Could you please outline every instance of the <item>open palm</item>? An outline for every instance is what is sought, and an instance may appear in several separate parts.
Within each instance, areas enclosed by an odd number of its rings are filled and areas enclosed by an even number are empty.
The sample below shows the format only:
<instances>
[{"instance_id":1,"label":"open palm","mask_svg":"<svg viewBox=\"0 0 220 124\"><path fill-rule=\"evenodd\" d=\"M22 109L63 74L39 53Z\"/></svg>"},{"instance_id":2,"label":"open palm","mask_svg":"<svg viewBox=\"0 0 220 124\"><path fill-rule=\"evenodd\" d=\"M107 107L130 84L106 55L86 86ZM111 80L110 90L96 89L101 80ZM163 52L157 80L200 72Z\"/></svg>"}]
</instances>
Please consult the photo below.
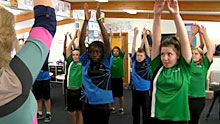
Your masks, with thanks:
<instances>
[{"instance_id":1,"label":"open palm","mask_svg":"<svg viewBox=\"0 0 220 124\"><path fill-rule=\"evenodd\" d=\"M91 15L91 11L89 11L88 6L88 4L86 2L84 5L85 19L86 20L88 21L90 19Z\"/></svg>"},{"instance_id":2,"label":"open palm","mask_svg":"<svg viewBox=\"0 0 220 124\"><path fill-rule=\"evenodd\" d=\"M100 18L101 12L100 8L100 4L98 4L97 7L96 13L96 17L97 19Z\"/></svg>"},{"instance_id":3,"label":"open palm","mask_svg":"<svg viewBox=\"0 0 220 124\"><path fill-rule=\"evenodd\" d=\"M206 32L206 27L202 25L201 24L199 31L201 32L199 33L205 34Z\"/></svg>"},{"instance_id":4,"label":"open palm","mask_svg":"<svg viewBox=\"0 0 220 124\"><path fill-rule=\"evenodd\" d=\"M165 0L155 0L154 9L154 13L157 14L161 14L162 13L165 2Z\"/></svg>"},{"instance_id":5,"label":"open palm","mask_svg":"<svg viewBox=\"0 0 220 124\"><path fill-rule=\"evenodd\" d=\"M168 0L167 2L168 8L171 14L178 14L179 12L179 8L177 0Z\"/></svg>"}]
</instances>

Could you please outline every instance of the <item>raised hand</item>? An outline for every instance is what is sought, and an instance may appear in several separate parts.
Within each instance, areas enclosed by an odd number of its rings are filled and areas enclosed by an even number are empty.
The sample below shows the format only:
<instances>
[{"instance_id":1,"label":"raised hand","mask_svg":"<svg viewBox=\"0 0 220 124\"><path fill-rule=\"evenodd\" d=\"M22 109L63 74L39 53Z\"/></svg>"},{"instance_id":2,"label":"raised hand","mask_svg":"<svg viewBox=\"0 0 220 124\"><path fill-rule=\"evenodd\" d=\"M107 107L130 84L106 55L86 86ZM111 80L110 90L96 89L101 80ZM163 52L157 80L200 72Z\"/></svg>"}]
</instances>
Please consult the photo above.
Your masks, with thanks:
<instances>
[{"instance_id":1,"label":"raised hand","mask_svg":"<svg viewBox=\"0 0 220 124\"><path fill-rule=\"evenodd\" d=\"M98 2L96 13L96 18L99 19L101 15L100 4Z\"/></svg>"},{"instance_id":2,"label":"raised hand","mask_svg":"<svg viewBox=\"0 0 220 124\"><path fill-rule=\"evenodd\" d=\"M80 35L80 30L78 28L75 33L74 38L78 38Z\"/></svg>"},{"instance_id":3,"label":"raised hand","mask_svg":"<svg viewBox=\"0 0 220 124\"><path fill-rule=\"evenodd\" d=\"M178 1L176 0L168 0L167 3L168 9L171 14L175 15L179 14L179 8Z\"/></svg>"},{"instance_id":4,"label":"raised hand","mask_svg":"<svg viewBox=\"0 0 220 124\"><path fill-rule=\"evenodd\" d=\"M137 35L139 31L137 27L135 27L134 30L134 36L138 36Z\"/></svg>"},{"instance_id":5,"label":"raised hand","mask_svg":"<svg viewBox=\"0 0 220 124\"><path fill-rule=\"evenodd\" d=\"M113 33L111 29L110 33L110 37L113 38Z\"/></svg>"},{"instance_id":6,"label":"raised hand","mask_svg":"<svg viewBox=\"0 0 220 124\"><path fill-rule=\"evenodd\" d=\"M67 37L69 33L70 32L68 32L64 34L66 38L67 38Z\"/></svg>"},{"instance_id":7,"label":"raised hand","mask_svg":"<svg viewBox=\"0 0 220 124\"><path fill-rule=\"evenodd\" d=\"M200 26L198 24L194 24L194 26L192 28L192 32L193 34L197 34L199 31Z\"/></svg>"},{"instance_id":8,"label":"raised hand","mask_svg":"<svg viewBox=\"0 0 220 124\"><path fill-rule=\"evenodd\" d=\"M164 7L165 1L166 0L155 0L154 9L154 14L157 15L161 15Z\"/></svg>"},{"instance_id":9,"label":"raised hand","mask_svg":"<svg viewBox=\"0 0 220 124\"><path fill-rule=\"evenodd\" d=\"M88 6L87 2L86 4L85 2L84 6L85 20L88 21L90 19L91 15L91 11L89 11Z\"/></svg>"},{"instance_id":10,"label":"raised hand","mask_svg":"<svg viewBox=\"0 0 220 124\"><path fill-rule=\"evenodd\" d=\"M145 27L144 26L142 33L143 35L147 35L147 31Z\"/></svg>"},{"instance_id":11,"label":"raised hand","mask_svg":"<svg viewBox=\"0 0 220 124\"><path fill-rule=\"evenodd\" d=\"M199 29L199 32L202 34L206 34L206 27L202 25L201 25Z\"/></svg>"}]
</instances>

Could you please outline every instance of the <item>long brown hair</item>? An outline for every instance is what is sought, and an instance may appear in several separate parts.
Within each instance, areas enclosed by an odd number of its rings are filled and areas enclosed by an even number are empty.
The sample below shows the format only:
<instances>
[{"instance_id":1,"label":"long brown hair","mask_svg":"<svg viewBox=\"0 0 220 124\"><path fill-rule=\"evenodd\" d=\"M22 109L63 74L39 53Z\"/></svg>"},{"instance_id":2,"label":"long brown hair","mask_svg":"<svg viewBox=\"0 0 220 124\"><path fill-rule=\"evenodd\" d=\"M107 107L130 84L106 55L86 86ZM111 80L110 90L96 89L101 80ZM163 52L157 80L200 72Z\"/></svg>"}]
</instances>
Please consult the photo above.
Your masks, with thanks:
<instances>
[{"instance_id":1,"label":"long brown hair","mask_svg":"<svg viewBox=\"0 0 220 124\"><path fill-rule=\"evenodd\" d=\"M203 50L199 47L193 47L191 48L193 52L193 50L197 50L199 53L201 57L201 58L198 63L198 64L202 65L203 64L203 60L205 56L204 57L204 53Z\"/></svg>"}]
</instances>

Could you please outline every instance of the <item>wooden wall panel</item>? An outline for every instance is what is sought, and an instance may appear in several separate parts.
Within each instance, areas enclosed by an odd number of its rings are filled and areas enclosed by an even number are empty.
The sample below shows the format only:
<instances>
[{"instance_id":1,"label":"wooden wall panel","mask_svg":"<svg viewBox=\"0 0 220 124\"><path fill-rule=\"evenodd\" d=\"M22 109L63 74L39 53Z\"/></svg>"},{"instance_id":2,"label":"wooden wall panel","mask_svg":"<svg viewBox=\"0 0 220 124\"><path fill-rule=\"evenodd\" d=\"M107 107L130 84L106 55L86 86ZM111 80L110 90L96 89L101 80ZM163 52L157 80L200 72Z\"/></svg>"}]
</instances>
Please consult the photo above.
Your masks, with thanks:
<instances>
[{"instance_id":1,"label":"wooden wall panel","mask_svg":"<svg viewBox=\"0 0 220 124\"><path fill-rule=\"evenodd\" d=\"M16 18L16 23L24 21L31 19L35 18L34 17L34 13L32 12L28 12L26 13L17 15Z\"/></svg>"},{"instance_id":2,"label":"wooden wall panel","mask_svg":"<svg viewBox=\"0 0 220 124\"><path fill-rule=\"evenodd\" d=\"M116 13L117 12L112 13L114 12L105 12L105 17L108 18L129 18L146 19L153 19L154 15L153 13L144 13L130 14L122 12ZM183 19L184 20L201 21L215 21L220 22L220 15L210 15L194 14L181 14L181 15ZM163 13L162 15L162 19L172 20L173 18L170 14L166 13Z\"/></svg>"},{"instance_id":3,"label":"wooden wall panel","mask_svg":"<svg viewBox=\"0 0 220 124\"><path fill-rule=\"evenodd\" d=\"M112 1L105 3L101 3L101 9L110 10L115 10L130 9L147 10L153 10L154 2L155 1ZM220 11L220 1L179 1L180 10L183 11ZM74 9L83 9L83 6L85 2L72 2L71 4L71 8ZM90 9L96 9L96 7L98 2L87 2L89 6ZM167 8L165 5L165 10L167 10Z\"/></svg>"},{"instance_id":4,"label":"wooden wall panel","mask_svg":"<svg viewBox=\"0 0 220 124\"><path fill-rule=\"evenodd\" d=\"M58 26L67 24L72 23L76 22L75 21L74 19L63 19L65 20L58 21L57 24ZM25 32L30 32L31 28L32 27L27 27L29 28L19 29L21 30L16 30L16 33L18 34L27 33Z\"/></svg>"}]
</instances>

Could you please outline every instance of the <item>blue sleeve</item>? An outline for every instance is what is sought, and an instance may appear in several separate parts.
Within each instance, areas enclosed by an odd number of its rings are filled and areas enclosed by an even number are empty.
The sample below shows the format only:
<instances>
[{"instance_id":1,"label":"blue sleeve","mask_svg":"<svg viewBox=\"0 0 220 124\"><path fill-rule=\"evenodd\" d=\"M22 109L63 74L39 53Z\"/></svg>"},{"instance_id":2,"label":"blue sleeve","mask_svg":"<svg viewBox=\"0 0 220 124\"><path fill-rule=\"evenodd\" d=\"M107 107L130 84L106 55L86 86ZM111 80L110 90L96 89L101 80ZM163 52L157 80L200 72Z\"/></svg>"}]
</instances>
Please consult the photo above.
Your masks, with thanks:
<instances>
[{"instance_id":1,"label":"blue sleeve","mask_svg":"<svg viewBox=\"0 0 220 124\"><path fill-rule=\"evenodd\" d=\"M80 56L80 60L83 66L85 66L90 58L89 59L89 55L88 51L86 51Z\"/></svg>"},{"instance_id":2,"label":"blue sleeve","mask_svg":"<svg viewBox=\"0 0 220 124\"><path fill-rule=\"evenodd\" d=\"M113 60L111 55L109 56L105 53L103 58L104 64L108 66L109 67L111 67L112 63L112 59Z\"/></svg>"},{"instance_id":3,"label":"blue sleeve","mask_svg":"<svg viewBox=\"0 0 220 124\"><path fill-rule=\"evenodd\" d=\"M150 63L151 59L146 53L146 61L145 59L146 63Z\"/></svg>"},{"instance_id":4,"label":"blue sleeve","mask_svg":"<svg viewBox=\"0 0 220 124\"><path fill-rule=\"evenodd\" d=\"M130 58L132 59L132 63L134 63L136 60L136 53Z\"/></svg>"}]
</instances>

